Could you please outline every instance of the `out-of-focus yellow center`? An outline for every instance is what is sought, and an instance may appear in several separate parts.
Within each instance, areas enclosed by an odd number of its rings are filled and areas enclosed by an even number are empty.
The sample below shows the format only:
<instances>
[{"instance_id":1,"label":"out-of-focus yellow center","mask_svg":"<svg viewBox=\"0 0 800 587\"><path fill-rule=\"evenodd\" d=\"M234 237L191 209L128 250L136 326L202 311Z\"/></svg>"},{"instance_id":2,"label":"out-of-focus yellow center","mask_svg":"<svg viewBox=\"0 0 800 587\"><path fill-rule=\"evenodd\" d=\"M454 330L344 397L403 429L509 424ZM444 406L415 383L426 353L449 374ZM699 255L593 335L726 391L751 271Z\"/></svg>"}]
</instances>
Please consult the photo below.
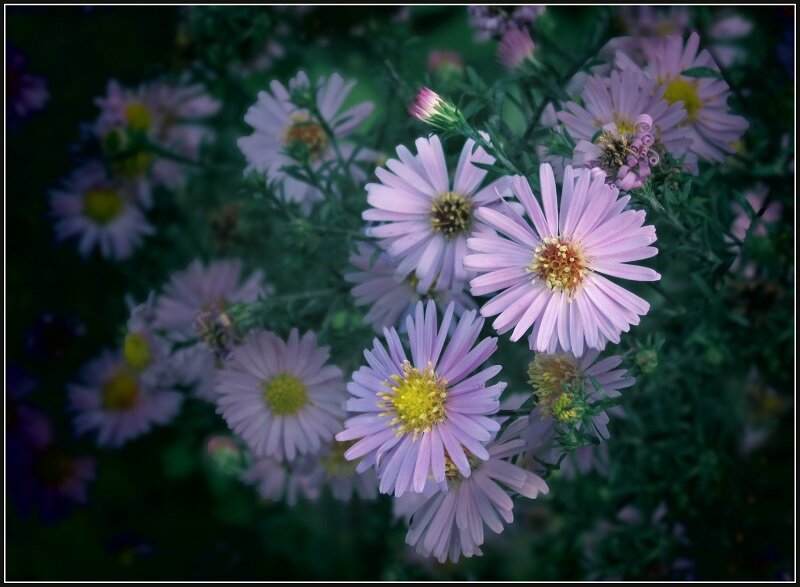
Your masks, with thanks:
<instances>
[{"instance_id":1,"label":"out-of-focus yellow center","mask_svg":"<svg viewBox=\"0 0 800 587\"><path fill-rule=\"evenodd\" d=\"M87 191L84 195L83 200L83 209L86 216L98 224L105 225L117 218L123 210L124 204L122 197L114 190L98 188Z\"/></svg>"},{"instance_id":2,"label":"out-of-focus yellow center","mask_svg":"<svg viewBox=\"0 0 800 587\"><path fill-rule=\"evenodd\" d=\"M543 414L553 417L563 422L574 422L579 415L575 405L575 400L565 387L579 383L582 378L574 358L564 354L538 354L528 368L529 382L532 386Z\"/></svg>"},{"instance_id":3,"label":"out-of-focus yellow center","mask_svg":"<svg viewBox=\"0 0 800 587\"><path fill-rule=\"evenodd\" d=\"M581 247L576 243L572 243L561 237L553 237L544 240L533 252L533 259L527 270L535 279L542 279L550 290L560 290L572 297L580 286L588 269Z\"/></svg>"},{"instance_id":4,"label":"out-of-focus yellow center","mask_svg":"<svg viewBox=\"0 0 800 587\"><path fill-rule=\"evenodd\" d=\"M471 227L473 207L471 198L457 192L447 192L440 195L433 200L431 211L431 225L434 230L443 233L445 237L449 238L467 233Z\"/></svg>"},{"instance_id":5,"label":"out-of-focus yellow center","mask_svg":"<svg viewBox=\"0 0 800 587\"><path fill-rule=\"evenodd\" d=\"M122 411L132 409L137 405L140 393L139 384L135 375L125 370L120 370L108 379L102 389L102 404L105 409L110 410L118 410Z\"/></svg>"},{"instance_id":6,"label":"out-of-focus yellow center","mask_svg":"<svg viewBox=\"0 0 800 587\"><path fill-rule=\"evenodd\" d=\"M386 410L382 415L394 416L390 424L397 425L398 434L412 432L415 437L420 433L429 431L432 427L445 420L445 410L444 406L447 396L446 381L437 376L430 364L422 372L406 361L402 366L403 374L391 376L392 381L383 383L393 391L378 394L383 401L378 406Z\"/></svg>"},{"instance_id":7,"label":"out-of-focus yellow center","mask_svg":"<svg viewBox=\"0 0 800 587\"><path fill-rule=\"evenodd\" d=\"M125 109L125 117L128 127L133 131L140 132L144 132L150 129L152 125L153 119L151 112L144 104L138 101L133 101Z\"/></svg>"},{"instance_id":8,"label":"out-of-focus yellow center","mask_svg":"<svg viewBox=\"0 0 800 587\"><path fill-rule=\"evenodd\" d=\"M330 452L320 458L320 462L327 473L332 477L349 477L355 474L357 463L354 461L349 461L345 459L344 454L356 441L346 441L344 442L334 441L330 448Z\"/></svg>"},{"instance_id":9,"label":"out-of-focus yellow center","mask_svg":"<svg viewBox=\"0 0 800 587\"><path fill-rule=\"evenodd\" d=\"M138 371L143 371L152 363L152 350L150 344L145 336L136 332L131 332L126 335L123 345L123 351L124 357L129 365Z\"/></svg>"},{"instance_id":10,"label":"out-of-focus yellow center","mask_svg":"<svg viewBox=\"0 0 800 587\"><path fill-rule=\"evenodd\" d=\"M691 122L695 121L700 110L703 106L703 102L699 96L696 83L688 80L682 77L678 77L668 82L664 96L667 101L671 103L682 101L687 114L688 120Z\"/></svg>"},{"instance_id":11,"label":"out-of-focus yellow center","mask_svg":"<svg viewBox=\"0 0 800 587\"><path fill-rule=\"evenodd\" d=\"M286 373L281 373L266 381L263 385L264 396L267 403L273 413L280 416L290 415L294 415L308 403L308 392L306 387L302 381L296 376Z\"/></svg>"}]
</instances>

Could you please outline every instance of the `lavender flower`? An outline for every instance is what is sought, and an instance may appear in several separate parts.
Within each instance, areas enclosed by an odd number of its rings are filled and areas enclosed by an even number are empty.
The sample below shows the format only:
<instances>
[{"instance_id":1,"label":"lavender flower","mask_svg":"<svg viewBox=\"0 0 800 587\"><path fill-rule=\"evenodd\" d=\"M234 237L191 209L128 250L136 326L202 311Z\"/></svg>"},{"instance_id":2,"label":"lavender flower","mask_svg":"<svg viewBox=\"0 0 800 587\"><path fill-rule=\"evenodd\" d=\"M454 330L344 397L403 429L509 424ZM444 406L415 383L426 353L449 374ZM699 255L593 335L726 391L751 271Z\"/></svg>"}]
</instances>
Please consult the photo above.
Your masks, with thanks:
<instances>
[{"instance_id":1,"label":"lavender flower","mask_svg":"<svg viewBox=\"0 0 800 587\"><path fill-rule=\"evenodd\" d=\"M297 455L314 454L341 428L339 421L345 414L341 407L344 400L342 373L338 367L325 364L329 356L328 347L318 347L316 335L308 331L301 339L297 329L293 329L286 343L270 331L252 332L235 351L217 376L217 411L224 417L230 428L246 442L256 457L294 460Z\"/></svg>"},{"instance_id":2,"label":"lavender flower","mask_svg":"<svg viewBox=\"0 0 800 587\"><path fill-rule=\"evenodd\" d=\"M241 480L247 484L255 486L260 496L267 501L278 502L285 499L289 506L295 506L299 497L312 501L318 499L322 488L319 478L315 476L313 463L307 457L302 457L295 462L284 464L269 457L256 460L251 465L241 476Z\"/></svg>"},{"instance_id":3,"label":"lavender flower","mask_svg":"<svg viewBox=\"0 0 800 587\"><path fill-rule=\"evenodd\" d=\"M612 72L610 78L591 77L587 82L582 93L584 108L573 102L567 102L564 110L556 115L576 142L572 163L600 169L612 184L623 190L641 187L651 172L651 168L659 163L658 149L665 149L677 158L683 156L692 143L691 130L683 125L688 117L681 104L670 104L664 97L664 88L658 88L655 81L634 70Z\"/></svg>"},{"instance_id":4,"label":"lavender flower","mask_svg":"<svg viewBox=\"0 0 800 587\"><path fill-rule=\"evenodd\" d=\"M536 5L525 5L516 7L490 6L468 6L470 24L476 31L476 40L483 41L493 38L500 38L508 31L512 29L522 30L529 29L544 11L546 6Z\"/></svg>"},{"instance_id":5,"label":"lavender flower","mask_svg":"<svg viewBox=\"0 0 800 587\"><path fill-rule=\"evenodd\" d=\"M364 220L385 223L368 229L369 234L381 239L379 244L398 262L397 273L402 279L414 273L419 281L417 286L425 292L433 287L453 288L467 280L471 274L463 267L463 258L467 251L466 240L473 228L473 211L480 206L496 206L507 189L507 178L501 178L479 189L487 171L476 166L475 163L491 164L495 160L481 148L475 149L475 142L469 139L462 150L452 187L450 181L440 139L434 135L428 139L420 138L416 141L418 155L414 156L403 146L396 147L399 159L390 159L387 163L388 170L381 168L375 171L381 183L367 184L369 208L363 214Z\"/></svg>"},{"instance_id":6,"label":"lavender flower","mask_svg":"<svg viewBox=\"0 0 800 587\"><path fill-rule=\"evenodd\" d=\"M94 100L101 111L92 129L94 134L112 156L122 155L131 148L136 137L144 137L151 143L182 157L196 160L202 145L213 137L212 132L197 121L213 116L219 111L221 104L207 94L203 87L184 79L174 83L156 81L133 89L125 88L114 80L109 81L105 95ZM185 166L166 158L156 158L142 147L134 153L114 158L116 172L131 178L142 178L173 189L181 185L185 178ZM150 206L149 191L144 194L143 205Z\"/></svg>"},{"instance_id":7,"label":"lavender flower","mask_svg":"<svg viewBox=\"0 0 800 587\"><path fill-rule=\"evenodd\" d=\"M533 59L534 48L534 44L529 32L525 29L520 30L513 28L504 33L501 41L498 46L497 53L498 60L508 69L513 71L518 68L526 61Z\"/></svg>"},{"instance_id":8,"label":"lavender flower","mask_svg":"<svg viewBox=\"0 0 800 587\"><path fill-rule=\"evenodd\" d=\"M169 376L165 379L153 377L143 378L137 370L132 369L121 355L110 351L104 351L101 356L89 362L83 369L80 383L68 386L70 409L75 413L74 424L77 434L95 432L97 444L103 447L118 448L129 441L146 433L155 425L165 425L177 415L182 402L181 394L173 390L174 381Z\"/></svg>"},{"instance_id":9,"label":"lavender flower","mask_svg":"<svg viewBox=\"0 0 800 587\"><path fill-rule=\"evenodd\" d=\"M154 324L155 328L167 331L171 338L179 340L196 336L198 327L197 318L200 313L208 311L212 306L223 309L232 303L252 302L270 290L262 286L263 272L258 269L245 279L242 274L243 268L240 260L219 260L211 262L206 266L199 260L195 260L183 271L173 274L156 303Z\"/></svg>"},{"instance_id":10,"label":"lavender flower","mask_svg":"<svg viewBox=\"0 0 800 587\"><path fill-rule=\"evenodd\" d=\"M6 49L6 115L9 125L13 127L22 119L34 112L42 109L49 99L49 95L45 82L42 78L28 74L25 57L16 49L7 44Z\"/></svg>"},{"instance_id":11,"label":"lavender flower","mask_svg":"<svg viewBox=\"0 0 800 587\"><path fill-rule=\"evenodd\" d=\"M731 114L727 102L731 92L725 80L712 77L689 77L682 74L686 71L697 68L705 68L718 72L718 67L706 50L699 51L700 37L693 32L686 43L679 36L648 40L643 49L647 62L644 71L657 82L666 100L671 103L681 103L686 112L692 138L691 151L708 161L722 161L726 154L735 152L735 146L748 127L748 121L742 117ZM624 69L639 69L637 65L623 54L618 54L617 64Z\"/></svg>"},{"instance_id":12,"label":"lavender flower","mask_svg":"<svg viewBox=\"0 0 800 587\"><path fill-rule=\"evenodd\" d=\"M602 349L608 341L619 342L621 332L626 332L650 309L647 302L605 278L601 274L639 281L658 280L661 276L651 269L627 264L658 254L652 244L656 239L654 226L643 226L645 212L625 210L630 197L618 198L618 190L605 184L603 178L593 177L591 171L566 168L559 213L556 186L551 167L543 163L539 174L544 211L535 198L526 179L520 176L513 178L513 189L525 208L529 221L508 206L504 213L488 208L479 208L475 217L500 233L474 235L468 242L471 254L465 257L465 268L482 273L470 282L472 294L476 296L501 291L480 310L484 316L499 315L492 325L501 334L513 329L511 340L517 341L533 326L529 340L531 349L541 352L555 352L557 345L579 356L585 347Z\"/></svg>"},{"instance_id":13,"label":"lavender flower","mask_svg":"<svg viewBox=\"0 0 800 587\"><path fill-rule=\"evenodd\" d=\"M422 87L409 107L409 114L414 118L429 125L438 130L446 132L458 129L466 124L464 117L454 104L444 99L428 87Z\"/></svg>"},{"instance_id":14,"label":"lavender flower","mask_svg":"<svg viewBox=\"0 0 800 587\"><path fill-rule=\"evenodd\" d=\"M270 86L271 92L259 92L257 101L246 113L244 121L255 129L252 135L238 139L237 144L249 163L246 171L266 172L269 180L276 180L283 186L283 195L287 201L297 202L308 212L314 202L322 200L324 196L320 189L286 173L283 168L301 163L304 159L315 172L337 158L336 152L322 124L307 108L295 105L292 93L310 92L311 86L307 75L302 71L289 81L289 88L274 80ZM342 107L356 81L346 82L336 73L328 78L320 78L317 83L315 100L320 114L338 140L350 136L372 112L372 102L362 102L342 112ZM367 161L374 159L375 154L367 149L357 149L353 143L339 140L339 148L344 160ZM361 183L367 176L355 165L350 165L349 170L355 180Z\"/></svg>"},{"instance_id":15,"label":"lavender flower","mask_svg":"<svg viewBox=\"0 0 800 587\"><path fill-rule=\"evenodd\" d=\"M523 469L505 460L522 452L525 448L525 442L512 436L517 427L486 446L489 457L485 462L475 464L470 477L463 477L457 469L448 462L447 488L416 502L405 543L416 547L417 552L426 556L434 556L443 564L448 558L455 564L461 556L470 557L482 554L480 547L484 541L484 526L488 526L494 533L500 533L504 530L503 521L510 524L513 520L513 506L512 495L518 494L533 500L541 493L546 495L549 489L544 480L534 473Z\"/></svg>"},{"instance_id":16,"label":"lavender flower","mask_svg":"<svg viewBox=\"0 0 800 587\"><path fill-rule=\"evenodd\" d=\"M385 251L374 257L378 249L367 243L359 242L357 253L350 256L350 263L359 271L345 274L345 280L355 284L351 292L356 299L356 305L372 305L364 319L378 332L388 327L402 327L405 317L411 313L419 299L434 299L442 312L452 300L455 304L455 313L460 316L465 310L477 308L476 304L469 295L464 292L463 286L447 289L437 285L426 291L419 288L419 281L414 273L404 279L396 276L397 265Z\"/></svg>"},{"instance_id":17,"label":"lavender flower","mask_svg":"<svg viewBox=\"0 0 800 587\"><path fill-rule=\"evenodd\" d=\"M136 185L125 180L109 178L100 162L92 161L77 169L64 183L63 187L52 192L50 198L51 212L55 222L54 226L57 240L77 239L78 253L87 258L94 249L99 249L104 258L120 261L129 258L140 245L144 237L153 233L154 229L147 221L135 203L140 193Z\"/></svg>"},{"instance_id":18,"label":"lavender flower","mask_svg":"<svg viewBox=\"0 0 800 587\"><path fill-rule=\"evenodd\" d=\"M349 460L362 458L357 470L361 472L375 465L380 481L380 491L398 496L410 490L421 492L430 474L437 483L445 480L445 463L448 458L464 477L469 477L472 467L469 459L488 460L489 454L483 445L500 426L488 417L499 408L499 396L506 384L502 382L486 386L487 382L501 370L499 366L489 367L477 373L471 373L493 354L497 346L496 338L484 339L474 347L483 324L474 311L466 312L456 326L449 343L445 345L454 312L454 304L450 303L439 325L435 304L430 300L425 307L421 301L417 304L414 317L406 319L411 356L410 362L394 327L384 331L388 348L375 338L373 349L364 352L368 364L354 373L347 389L353 397L347 403L348 412L357 414L345 421L345 430L335 437L342 442L359 439L344 455Z\"/></svg>"}]
</instances>

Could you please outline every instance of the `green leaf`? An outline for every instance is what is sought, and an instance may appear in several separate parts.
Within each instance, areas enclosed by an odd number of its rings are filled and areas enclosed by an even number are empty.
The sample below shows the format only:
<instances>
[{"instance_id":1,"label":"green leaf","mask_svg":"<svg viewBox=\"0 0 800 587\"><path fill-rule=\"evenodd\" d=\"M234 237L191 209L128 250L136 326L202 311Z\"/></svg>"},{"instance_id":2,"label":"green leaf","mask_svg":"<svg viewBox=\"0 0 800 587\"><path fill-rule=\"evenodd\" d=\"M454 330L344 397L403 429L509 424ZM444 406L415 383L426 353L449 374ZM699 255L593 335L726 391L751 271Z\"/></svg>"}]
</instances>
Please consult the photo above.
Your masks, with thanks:
<instances>
[{"instance_id":1,"label":"green leaf","mask_svg":"<svg viewBox=\"0 0 800 587\"><path fill-rule=\"evenodd\" d=\"M705 78L709 78L722 79L722 74L717 70L712 69L707 67L693 67L682 72L682 75L688 77Z\"/></svg>"}]
</instances>

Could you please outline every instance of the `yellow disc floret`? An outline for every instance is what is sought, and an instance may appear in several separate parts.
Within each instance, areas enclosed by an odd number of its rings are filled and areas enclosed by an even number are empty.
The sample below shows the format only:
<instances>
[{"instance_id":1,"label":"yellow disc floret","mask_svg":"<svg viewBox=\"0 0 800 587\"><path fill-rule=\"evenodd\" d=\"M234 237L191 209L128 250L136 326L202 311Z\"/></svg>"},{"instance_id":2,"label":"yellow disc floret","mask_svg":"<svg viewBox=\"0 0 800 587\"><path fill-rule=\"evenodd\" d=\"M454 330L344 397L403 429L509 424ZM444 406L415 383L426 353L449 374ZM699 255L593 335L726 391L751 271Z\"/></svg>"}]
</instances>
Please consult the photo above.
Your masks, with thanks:
<instances>
[{"instance_id":1,"label":"yellow disc floret","mask_svg":"<svg viewBox=\"0 0 800 587\"><path fill-rule=\"evenodd\" d=\"M668 82L664 96L667 101L671 103L682 101L687 114L687 118L691 122L695 121L700 110L703 106L703 102L699 96L696 83L681 77L678 77Z\"/></svg>"},{"instance_id":2,"label":"yellow disc floret","mask_svg":"<svg viewBox=\"0 0 800 587\"><path fill-rule=\"evenodd\" d=\"M447 397L446 381L437 376L430 364L422 372L406 361L402 367L403 375L393 375L390 380L383 384L393 391L378 394L383 401L378 406L386 410L382 415L394 416L390 423L397 426L396 431L400 434L412 432L415 437L421 433L429 431L432 427L445 419L445 401Z\"/></svg>"},{"instance_id":3,"label":"yellow disc floret","mask_svg":"<svg viewBox=\"0 0 800 587\"><path fill-rule=\"evenodd\" d=\"M122 411L134 408L138 403L140 393L139 384L137 377L126 369L122 369L113 374L106 382L102 390L102 404L105 409Z\"/></svg>"},{"instance_id":4,"label":"yellow disc floret","mask_svg":"<svg viewBox=\"0 0 800 587\"><path fill-rule=\"evenodd\" d=\"M128 364L134 369L138 371L143 371L152 363L152 350L146 337L140 333L134 332L129 332L124 339L123 348L123 354Z\"/></svg>"},{"instance_id":5,"label":"yellow disc floret","mask_svg":"<svg viewBox=\"0 0 800 587\"><path fill-rule=\"evenodd\" d=\"M564 354L538 354L528 368L529 382L532 386L543 414L557 419L563 422L573 422L579 418L579 411L576 406L575 398L566 388L579 383L582 378L574 358Z\"/></svg>"},{"instance_id":6,"label":"yellow disc floret","mask_svg":"<svg viewBox=\"0 0 800 587\"><path fill-rule=\"evenodd\" d=\"M472 222L473 205L471 198L457 192L446 192L436 197L433 201L430 214L432 228L436 231L443 233L445 237L449 238L469 232Z\"/></svg>"},{"instance_id":7,"label":"yellow disc floret","mask_svg":"<svg viewBox=\"0 0 800 587\"><path fill-rule=\"evenodd\" d=\"M263 385L264 396L267 403L273 413L280 416L294 415L308 403L308 391L301 379L294 375L285 372L279 374L265 382Z\"/></svg>"},{"instance_id":8,"label":"yellow disc floret","mask_svg":"<svg viewBox=\"0 0 800 587\"><path fill-rule=\"evenodd\" d=\"M561 237L553 237L544 240L533 252L533 260L526 270L534 276L534 280L541 279L549 289L564 291L571 299L583 281L584 277L588 270L586 261L581 248L577 243L572 243Z\"/></svg>"},{"instance_id":9,"label":"yellow disc floret","mask_svg":"<svg viewBox=\"0 0 800 587\"><path fill-rule=\"evenodd\" d=\"M113 190L99 188L87 191L84 195L83 200L83 211L86 216L98 224L105 225L117 218L121 213L124 207L124 203L122 197Z\"/></svg>"},{"instance_id":10,"label":"yellow disc floret","mask_svg":"<svg viewBox=\"0 0 800 587\"><path fill-rule=\"evenodd\" d=\"M149 109L142 103L138 101L136 101L129 104L125 109L125 118L130 129L134 131L141 132L149 130L152 125L152 115Z\"/></svg>"}]
</instances>

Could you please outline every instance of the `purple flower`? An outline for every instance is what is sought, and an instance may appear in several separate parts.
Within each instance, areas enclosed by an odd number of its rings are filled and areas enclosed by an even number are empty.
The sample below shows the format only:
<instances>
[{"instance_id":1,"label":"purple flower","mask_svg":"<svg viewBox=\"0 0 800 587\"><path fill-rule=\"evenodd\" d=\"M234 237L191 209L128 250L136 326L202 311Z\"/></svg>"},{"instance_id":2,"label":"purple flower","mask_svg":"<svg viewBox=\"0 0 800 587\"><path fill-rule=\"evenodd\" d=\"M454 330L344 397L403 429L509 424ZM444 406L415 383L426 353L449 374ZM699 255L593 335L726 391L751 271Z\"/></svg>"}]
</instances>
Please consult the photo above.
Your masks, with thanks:
<instances>
[{"instance_id":1,"label":"purple flower","mask_svg":"<svg viewBox=\"0 0 800 587\"><path fill-rule=\"evenodd\" d=\"M591 170L566 168L559 211L555 181L551 167L543 163L539 173L544 209L538 204L525 177L513 177L513 190L524 206L528 220L509 206L503 212L481 207L476 213L477 218L500 233L475 234L468 242L471 254L465 257L465 268L482 273L469 283L474 296L501 292L480 309L484 316L498 315L492 326L501 334L513 329L511 340L517 341L533 326L529 340L531 349L541 352L554 352L558 346L579 356L585 347L602 349L608 341L619 342L621 334L648 312L649 303L607 279L602 274L639 281L659 280L661 275L651 269L627 264L657 255L655 229L652 225L644 226L644 211L625 210L630 197L618 198L618 190L606 184L602 177L592 177Z\"/></svg>"},{"instance_id":2,"label":"purple flower","mask_svg":"<svg viewBox=\"0 0 800 587\"><path fill-rule=\"evenodd\" d=\"M741 204L734 201L731 205L731 211L734 215L734 220L731 226L731 233L740 240L744 241L753 221L751 217ZM767 225L775 223L780 220L783 209L782 204L777 201L772 201L766 207L763 213L756 222L755 235L763 237L768 235ZM744 197L754 212L758 213L765 204L769 191L768 185L760 183L744 192Z\"/></svg>"},{"instance_id":3,"label":"purple flower","mask_svg":"<svg viewBox=\"0 0 800 587\"><path fill-rule=\"evenodd\" d=\"M241 260L216 260L206 266L199 260L193 261L185 270L173 274L156 303L154 326L159 329L167 331L172 338L181 339L194 337L197 333L197 318L200 313L207 311L213 306L224 309L230 304L244 302L248 303L253 302L270 289L262 287L263 271L257 270L244 280L242 273L243 269Z\"/></svg>"},{"instance_id":4,"label":"purple flower","mask_svg":"<svg viewBox=\"0 0 800 587\"><path fill-rule=\"evenodd\" d=\"M533 24L545 10L545 6L537 5L524 5L522 6L469 6L468 9L470 25L476 30L476 40L483 41L493 38L501 38L508 30L515 29L521 30L530 28Z\"/></svg>"},{"instance_id":5,"label":"purple flower","mask_svg":"<svg viewBox=\"0 0 800 587\"><path fill-rule=\"evenodd\" d=\"M98 446L116 448L148 432L155 425L165 425L177 415L183 399L181 394L173 390L175 382L168 372L150 373L147 378L130 366L122 355L109 351L104 351L101 356L89 362L81 372L81 383L68 386L70 409L75 412L74 427L78 434L96 432Z\"/></svg>"},{"instance_id":6,"label":"purple flower","mask_svg":"<svg viewBox=\"0 0 800 587\"><path fill-rule=\"evenodd\" d=\"M108 177L102 165L96 161L91 161L78 169L64 183L63 187L52 192L50 198L51 212L55 222L54 226L57 240L77 239L79 253L86 258L98 247L103 257L119 261L129 258L141 244L144 237L153 233L154 229L147 221L136 204L139 192L135 184L118 178L112 179Z\"/></svg>"},{"instance_id":7,"label":"purple flower","mask_svg":"<svg viewBox=\"0 0 800 587\"><path fill-rule=\"evenodd\" d=\"M299 497L312 501L319 498L322 487L319 477L314 475L314 463L306 457L301 457L294 462L285 464L268 457L255 460L241 477L243 482L255 486L259 494L264 500L276 502L286 499L288 505L293 506L297 503Z\"/></svg>"},{"instance_id":8,"label":"purple flower","mask_svg":"<svg viewBox=\"0 0 800 587\"><path fill-rule=\"evenodd\" d=\"M502 368L494 365L473 374L497 349L497 338L488 338L475 345L483 324L474 311L466 312L459 321L447 346L446 342L454 312L454 304L450 303L439 325L435 304L430 300L425 307L421 301L417 304L414 318L407 318L408 342L412 353L409 361L394 327L384 331L389 352L377 338L372 349L364 352L368 364L354 373L347 389L353 397L347 403L348 412L357 414L345 421L345 430L335 437L341 441L359 440L344 455L349 460L363 458L358 467L359 473L375 465L380 481L380 492L399 496L409 490L421 492L429 476L439 483L445 481L446 459L450 460L464 477L469 477L472 466L470 459L486 460L490 457L484 445L499 428L498 423L487 417L499 410L499 396L506 385L502 382L485 386Z\"/></svg>"},{"instance_id":9,"label":"purple flower","mask_svg":"<svg viewBox=\"0 0 800 587\"><path fill-rule=\"evenodd\" d=\"M27 72L26 61L22 53L7 44L6 49L6 115L9 125L13 126L33 112L42 109L49 99L49 95L45 82L42 78L31 75Z\"/></svg>"},{"instance_id":10,"label":"purple flower","mask_svg":"<svg viewBox=\"0 0 800 587\"><path fill-rule=\"evenodd\" d=\"M544 480L534 473L521 468L505 460L522 452L525 448L525 443L513 434L519 427L511 432L507 431L498 439L487 444L488 460L475 464L470 476L464 478L455 467L448 466L446 491L435 492L425 499L416 500L406 541L411 546L415 546L418 553L427 556L433 555L443 564L448 558L455 564L461 556L470 557L482 554L480 547L484 541L484 525L496 533L501 533L504 528L503 522L510 524L513 520L513 495L518 494L531 499L548 492L548 487Z\"/></svg>"},{"instance_id":11,"label":"purple flower","mask_svg":"<svg viewBox=\"0 0 800 587\"><path fill-rule=\"evenodd\" d=\"M323 199L325 194L320 189L286 173L285 167L299 164L303 158L316 173L337 159L336 152L320 121L306 108L295 105L292 93L310 91L311 85L307 75L302 71L289 81L289 89L277 81L270 82L271 92L259 92L257 102L249 108L245 116L245 122L255 129L252 135L238 139L237 144L249 163L246 172L254 171L266 173L268 180L277 180L282 186L284 199L299 203L307 213L313 203ZM314 99L321 115L339 141L339 147L344 160L366 161L374 159L375 154L367 149L357 149L353 143L341 140L351 135L373 110L372 102L362 102L342 112L343 105L356 82L345 82L338 73L327 78L322 77L318 80ZM357 182L363 181L367 176L355 165L349 165L349 171Z\"/></svg>"},{"instance_id":12,"label":"purple flower","mask_svg":"<svg viewBox=\"0 0 800 587\"><path fill-rule=\"evenodd\" d=\"M25 402L25 399L37 385L36 381L15 365L9 364L6 371L6 402L5 406L6 420L6 458L10 468L17 467L22 463L29 461L35 451L41 450L52 442L53 433L51 424L45 415Z\"/></svg>"},{"instance_id":13,"label":"purple flower","mask_svg":"<svg viewBox=\"0 0 800 587\"><path fill-rule=\"evenodd\" d=\"M686 43L678 36L661 39L648 39L643 48L647 63L644 70L658 85L665 99L671 103L681 103L687 114L687 123L690 128L693 141L690 150L700 157L712 161L722 161L726 154L735 152L735 146L749 126L747 120L742 117L731 114L727 102L731 92L725 80L712 77L686 77L682 72L696 68L707 68L718 73L719 68L706 50L698 51L700 39L697 33L692 33ZM634 62L622 54L618 54L617 63L623 69L640 69Z\"/></svg>"},{"instance_id":14,"label":"purple flower","mask_svg":"<svg viewBox=\"0 0 800 587\"><path fill-rule=\"evenodd\" d=\"M534 48L534 44L529 32L525 29L520 30L513 28L506 32L498 46L497 53L498 59L508 70L514 70L521 66L525 61L533 59Z\"/></svg>"},{"instance_id":15,"label":"purple flower","mask_svg":"<svg viewBox=\"0 0 800 587\"><path fill-rule=\"evenodd\" d=\"M466 281L471 275L463 266L463 257L467 253L466 240L473 228L473 214L476 207L496 205L507 188L507 178L501 178L479 189L487 171L476 166L475 163L491 164L495 160L481 148L475 149L475 142L469 139L462 150L452 188L440 139L434 135L428 139L420 138L416 141L417 157L402 145L397 147L398 159L390 159L387 163L388 169L380 168L375 171L381 183L367 184L369 208L363 214L364 220L384 223L368 229L369 234L381 239L379 244L398 262L397 274L402 278L415 273L421 290L428 290L434 286L450 288Z\"/></svg>"},{"instance_id":16,"label":"purple flower","mask_svg":"<svg viewBox=\"0 0 800 587\"><path fill-rule=\"evenodd\" d=\"M155 81L133 89L125 88L114 80L109 81L105 95L94 100L101 111L92 132L112 156L129 149L134 135L143 135L151 142L181 157L196 160L203 142L208 142L214 135L208 127L198 123L202 119L215 115L221 107L221 103L210 97L202 86L190 83L186 78L173 83ZM129 156L114 159L115 171L129 178L138 178L174 189L180 186L185 178L185 165L165 158L154 158L151 154L142 150ZM151 203L148 191L143 194L143 204L149 207Z\"/></svg>"},{"instance_id":17,"label":"purple flower","mask_svg":"<svg viewBox=\"0 0 800 587\"><path fill-rule=\"evenodd\" d=\"M324 443L328 442L341 427L340 420L344 415L342 408L344 397L342 373L338 367L326 364L329 356L328 347L317 347L317 336L312 332L307 332L301 339L297 329L293 329L286 343L270 331L252 332L235 351L217 376L217 411L224 417L229 427L245 441L256 456L292 460L298 455L318 453Z\"/></svg>"},{"instance_id":18,"label":"purple flower","mask_svg":"<svg viewBox=\"0 0 800 587\"><path fill-rule=\"evenodd\" d=\"M356 305L372 305L364 319L378 332L388 327L400 327L420 299L434 299L442 312L452 300L456 305L455 312L459 316L467 309L473 309L477 307L471 297L465 292L462 285L454 289L446 289L437 285L427 291L420 288L419 281L414 273L403 279L396 275L397 265L386 252L382 252L376 257L377 248L370 244L359 241L357 253L350 256L350 263L359 271L346 274L345 280L355 284L351 292L356 299Z\"/></svg>"},{"instance_id":19,"label":"purple flower","mask_svg":"<svg viewBox=\"0 0 800 587\"><path fill-rule=\"evenodd\" d=\"M650 173L650 168L659 162L658 148L664 148L676 157L684 155L692 143L691 130L684 125L688 116L680 103L670 104L664 97L664 88L658 88L655 82L636 70L612 72L610 78L593 77L588 79L582 93L583 107L573 102L567 102L564 110L558 113L558 117L576 143L572 163L601 169L608 179L624 190L641 187Z\"/></svg>"}]
</instances>

